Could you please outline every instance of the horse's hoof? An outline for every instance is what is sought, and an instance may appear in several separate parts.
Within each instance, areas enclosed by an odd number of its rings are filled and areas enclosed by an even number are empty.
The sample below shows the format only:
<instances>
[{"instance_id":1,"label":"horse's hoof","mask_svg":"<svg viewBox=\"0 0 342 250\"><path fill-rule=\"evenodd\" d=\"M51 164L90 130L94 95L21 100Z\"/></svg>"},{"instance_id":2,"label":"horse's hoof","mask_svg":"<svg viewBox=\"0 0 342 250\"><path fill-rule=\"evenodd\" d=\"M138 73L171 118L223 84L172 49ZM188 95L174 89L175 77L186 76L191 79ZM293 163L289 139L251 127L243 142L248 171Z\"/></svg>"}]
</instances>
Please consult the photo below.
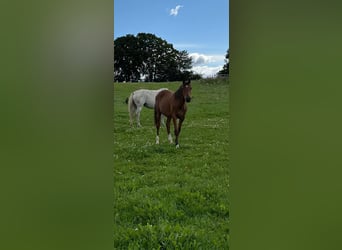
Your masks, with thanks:
<instances>
[{"instance_id":1,"label":"horse's hoof","mask_svg":"<svg viewBox=\"0 0 342 250\"><path fill-rule=\"evenodd\" d=\"M179 148L179 144L177 144L176 147L176 149Z\"/></svg>"}]
</instances>

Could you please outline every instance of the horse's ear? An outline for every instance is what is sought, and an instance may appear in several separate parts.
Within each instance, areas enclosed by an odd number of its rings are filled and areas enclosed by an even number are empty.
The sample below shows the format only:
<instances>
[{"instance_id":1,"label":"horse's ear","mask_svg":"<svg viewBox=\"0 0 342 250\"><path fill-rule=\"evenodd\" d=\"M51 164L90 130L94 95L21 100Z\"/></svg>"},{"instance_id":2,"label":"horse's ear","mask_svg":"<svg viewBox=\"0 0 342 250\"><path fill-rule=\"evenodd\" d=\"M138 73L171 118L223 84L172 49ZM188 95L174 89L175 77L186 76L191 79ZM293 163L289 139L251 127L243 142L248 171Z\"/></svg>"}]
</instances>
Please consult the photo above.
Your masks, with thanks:
<instances>
[{"instance_id":1,"label":"horse's ear","mask_svg":"<svg viewBox=\"0 0 342 250\"><path fill-rule=\"evenodd\" d=\"M183 85L187 85L191 83L190 79L186 80L183 80Z\"/></svg>"}]
</instances>

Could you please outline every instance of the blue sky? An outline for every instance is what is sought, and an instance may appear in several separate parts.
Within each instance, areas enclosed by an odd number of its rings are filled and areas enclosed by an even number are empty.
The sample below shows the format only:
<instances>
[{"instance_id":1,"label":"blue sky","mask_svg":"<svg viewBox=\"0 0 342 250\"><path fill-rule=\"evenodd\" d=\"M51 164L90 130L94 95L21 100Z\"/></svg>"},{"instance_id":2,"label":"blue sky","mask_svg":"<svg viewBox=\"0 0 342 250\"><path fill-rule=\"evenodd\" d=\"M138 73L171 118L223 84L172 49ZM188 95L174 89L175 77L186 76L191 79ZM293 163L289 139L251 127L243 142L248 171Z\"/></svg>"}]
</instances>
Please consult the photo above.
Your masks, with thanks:
<instances>
[{"instance_id":1,"label":"blue sky","mask_svg":"<svg viewBox=\"0 0 342 250\"><path fill-rule=\"evenodd\" d=\"M211 76L221 69L224 64L224 58L229 47L229 8L229 0L114 0L114 39L129 34L135 35L140 32L147 33L151 33L173 44L176 49L181 50L186 50L193 59L193 70L206 76Z\"/></svg>"}]
</instances>

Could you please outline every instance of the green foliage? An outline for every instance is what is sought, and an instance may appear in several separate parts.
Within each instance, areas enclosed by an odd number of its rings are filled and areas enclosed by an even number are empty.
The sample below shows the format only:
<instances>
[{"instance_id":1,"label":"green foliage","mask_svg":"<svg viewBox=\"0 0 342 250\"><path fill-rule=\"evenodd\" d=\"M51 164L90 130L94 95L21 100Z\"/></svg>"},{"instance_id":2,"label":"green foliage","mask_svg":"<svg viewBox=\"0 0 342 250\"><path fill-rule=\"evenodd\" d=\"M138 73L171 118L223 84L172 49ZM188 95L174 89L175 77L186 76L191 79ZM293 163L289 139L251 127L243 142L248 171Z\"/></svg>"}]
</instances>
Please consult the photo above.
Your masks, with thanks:
<instances>
[{"instance_id":1,"label":"green foliage","mask_svg":"<svg viewBox=\"0 0 342 250\"><path fill-rule=\"evenodd\" d=\"M188 70L191 68L191 59L186 51L179 51L172 47L173 45L153 34L145 33L140 33L135 36L129 34L125 36L115 39L114 44L114 80L119 82L126 81L139 81L143 75L146 81L160 82L180 80L188 77L192 73Z\"/></svg>"},{"instance_id":2,"label":"green foliage","mask_svg":"<svg viewBox=\"0 0 342 250\"><path fill-rule=\"evenodd\" d=\"M144 108L141 114L142 128L130 127L127 106L124 101L131 91L141 88L156 89L162 87L167 87L172 90L176 90L181 83L114 84L114 241L115 249L228 249L229 235L229 200L228 193L229 181L228 135L229 129L229 85L224 81L219 79L214 82L205 80L193 81L192 88L193 99L188 105L188 112L183 125L179 140L180 148L176 149L174 144L169 144L167 140L166 128L162 125L160 133L160 145L155 145L156 130L153 123L153 110Z\"/></svg>"},{"instance_id":3,"label":"green foliage","mask_svg":"<svg viewBox=\"0 0 342 250\"><path fill-rule=\"evenodd\" d=\"M203 78L201 74L192 72L189 78L192 80L198 80Z\"/></svg>"},{"instance_id":4,"label":"green foliage","mask_svg":"<svg viewBox=\"0 0 342 250\"><path fill-rule=\"evenodd\" d=\"M229 50L228 48L225 58L225 64L222 69L222 71L221 69L218 73L218 76L228 76L229 74Z\"/></svg>"}]
</instances>

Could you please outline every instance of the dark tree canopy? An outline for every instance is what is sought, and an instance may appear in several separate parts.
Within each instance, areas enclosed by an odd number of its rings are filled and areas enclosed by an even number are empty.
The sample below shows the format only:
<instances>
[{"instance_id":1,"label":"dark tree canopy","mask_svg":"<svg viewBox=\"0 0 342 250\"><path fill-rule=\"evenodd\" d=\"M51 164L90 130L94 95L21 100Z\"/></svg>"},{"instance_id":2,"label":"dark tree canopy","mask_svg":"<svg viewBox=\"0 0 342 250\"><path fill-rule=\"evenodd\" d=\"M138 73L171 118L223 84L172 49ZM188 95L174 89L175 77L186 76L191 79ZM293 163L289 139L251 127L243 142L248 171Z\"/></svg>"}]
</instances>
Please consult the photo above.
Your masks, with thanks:
<instances>
[{"instance_id":1,"label":"dark tree canopy","mask_svg":"<svg viewBox=\"0 0 342 250\"><path fill-rule=\"evenodd\" d=\"M192 75L191 68L191 59L186 51L179 51L172 47L173 45L158 37L153 34L145 33L139 33L137 36L131 35L120 37L114 40L114 80L119 82L126 81L138 81L143 78L147 81L158 81L160 82L181 80L188 78Z\"/></svg>"},{"instance_id":2,"label":"dark tree canopy","mask_svg":"<svg viewBox=\"0 0 342 250\"><path fill-rule=\"evenodd\" d=\"M222 75L228 76L229 74L229 50L228 48L227 53L225 57L225 64L222 69L222 71L221 69L218 73L219 76Z\"/></svg>"}]
</instances>

